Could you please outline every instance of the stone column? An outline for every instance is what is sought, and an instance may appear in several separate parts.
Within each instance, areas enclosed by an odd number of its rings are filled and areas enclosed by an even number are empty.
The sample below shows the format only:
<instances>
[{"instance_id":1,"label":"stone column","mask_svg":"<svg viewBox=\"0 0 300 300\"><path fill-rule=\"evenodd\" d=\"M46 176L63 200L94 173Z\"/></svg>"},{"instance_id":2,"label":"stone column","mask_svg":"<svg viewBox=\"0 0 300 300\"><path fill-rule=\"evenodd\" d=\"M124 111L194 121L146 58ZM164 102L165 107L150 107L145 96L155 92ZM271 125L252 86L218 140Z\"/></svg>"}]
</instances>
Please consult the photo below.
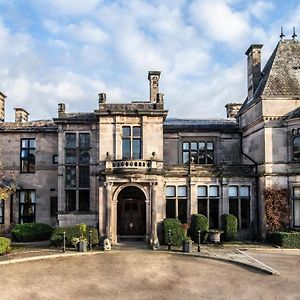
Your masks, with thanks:
<instances>
[{"instance_id":1,"label":"stone column","mask_svg":"<svg viewBox=\"0 0 300 300\"><path fill-rule=\"evenodd\" d=\"M150 185L151 209L152 207L151 214L151 241L153 245L157 244L158 243L157 230L157 213L156 194L156 190L157 182L151 182Z\"/></svg>"},{"instance_id":2,"label":"stone column","mask_svg":"<svg viewBox=\"0 0 300 300\"><path fill-rule=\"evenodd\" d=\"M111 240L113 245L117 244L117 199L112 199L111 206Z\"/></svg>"},{"instance_id":3,"label":"stone column","mask_svg":"<svg viewBox=\"0 0 300 300\"><path fill-rule=\"evenodd\" d=\"M111 182L106 182L104 183L106 190L106 237L110 239L111 239L112 232L111 229L111 224L112 204L112 187L113 183Z\"/></svg>"}]
</instances>

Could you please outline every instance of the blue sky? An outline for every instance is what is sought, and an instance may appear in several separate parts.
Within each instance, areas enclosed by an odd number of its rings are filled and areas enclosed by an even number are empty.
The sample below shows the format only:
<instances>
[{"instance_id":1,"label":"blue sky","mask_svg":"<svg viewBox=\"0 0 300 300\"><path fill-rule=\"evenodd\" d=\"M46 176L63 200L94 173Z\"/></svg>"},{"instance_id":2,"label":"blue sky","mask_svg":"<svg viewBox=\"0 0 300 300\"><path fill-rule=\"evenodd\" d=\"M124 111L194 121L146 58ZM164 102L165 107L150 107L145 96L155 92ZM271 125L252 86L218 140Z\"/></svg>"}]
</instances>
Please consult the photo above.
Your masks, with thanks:
<instances>
[{"instance_id":1,"label":"blue sky","mask_svg":"<svg viewBox=\"0 0 300 300\"><path fill-rule=\"evenodd\" d=\"M92 111L97 108L98 93L106 91L108 102L126 102L134 100L147 100L149 96L147 76L148 70L161 70L160 91L165 94L165 105L169 109L169 117L187 117L191 118L212 117L225 117L225 104L229 102L242 102L246 95L246 57L244 53L251 43L263 43L262 58L264 64L279 40L280 26L284 27L285 38L290 38L293 26L300 31L300 2L295 0L278 1L208 0L129 0L50 0L0 0L0 91L7 95L6 120L13 121L14 107L24 107L30 114L30 119L48 119L56 116L58 103L65 102L67 112Z\"/></svg>"}]
</instances>

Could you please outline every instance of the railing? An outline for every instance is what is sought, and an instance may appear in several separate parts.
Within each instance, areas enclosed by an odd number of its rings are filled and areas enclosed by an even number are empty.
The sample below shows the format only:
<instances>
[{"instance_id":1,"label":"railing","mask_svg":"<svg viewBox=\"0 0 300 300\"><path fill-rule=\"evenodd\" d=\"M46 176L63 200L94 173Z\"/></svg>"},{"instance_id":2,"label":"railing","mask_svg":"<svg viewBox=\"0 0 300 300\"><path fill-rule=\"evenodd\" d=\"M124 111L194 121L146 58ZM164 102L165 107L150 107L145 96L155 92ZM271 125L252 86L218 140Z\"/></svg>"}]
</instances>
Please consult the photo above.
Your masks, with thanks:
<instances>
[{"instance_id":1,"label":"railing","mask_svg":"<svg viewBox=\"0 0 300 300\"><path fill-rule=\"evenodd\" d=\"M130 169L128 170L135 169L139 169L143 170L148 169L152 169L157 167L157 162L153 160L143 160L137 159L139 160L112 160L114 161L107 160L106 163L106 169L113 169L111 170L119 169L123 170Z\"/></svg>"}]
</instances>

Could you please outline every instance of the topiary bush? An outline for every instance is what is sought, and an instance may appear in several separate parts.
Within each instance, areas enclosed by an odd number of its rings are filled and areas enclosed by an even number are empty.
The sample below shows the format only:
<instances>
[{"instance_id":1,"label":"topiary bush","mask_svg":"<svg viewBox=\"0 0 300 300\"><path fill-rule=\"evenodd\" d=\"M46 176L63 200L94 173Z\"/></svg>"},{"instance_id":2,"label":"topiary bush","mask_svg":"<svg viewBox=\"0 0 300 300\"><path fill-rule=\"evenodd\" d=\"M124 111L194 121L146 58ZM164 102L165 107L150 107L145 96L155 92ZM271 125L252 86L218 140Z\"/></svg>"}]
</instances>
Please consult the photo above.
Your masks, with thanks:
<instances>
[{"instance_id":1,"label":"topiary bush","mask_svg":"<svg viewBox=\"0 0 300 300\"><path fill-rule=\"evenodd\" d=\"M236 217L234 215L230 214L225 214L223 215L222 216L222 229L224 232L222 235L222 239L226 241L231 241L236 239L237 233L237 226L238 222Z\"/></svg>"},{"instance_id":2,"label":"topiary bush","mask_svg":"<svg viewBox=\"0 0 300 300\"><path fill-rule=\"evenodd\" d=\"M9 252L11 248L10 246L11 242L11 240L7 238L1 237L0 238L0 255L3 255Z\"/></svg>"},{"instance_id":3,"label":"topiary bush","mask_svg":"<svg viewBox=\"0 0 300 300\"><path fill-rule=\"evenodd\" d=\"M59 227L55 228L52 235L50 239L51 244L55 246L62 246L63 244L63 232L67 233L66 234L66 246L72 246L71 240L73 237L77 237L77 238L81 237L82 233L82 229L85 227L81 226L86 224L78 224L73 226ZM87 226L85 232L83 233L84 237L88 240L89 230L91 230L91 241L93 245L98 245L99 243L99 239L98 232L97 228L91 226Z\"/></svg>"},{"instance_id":4,"label":"topiary bush","mask_svg":"<svg viewBox=\"0 0 300 300\"><path fill-rule=\"evenodd\" d=\"M171 244L175 246L181 246L182 244L182 242L185 238L185 233L183 229L182 230L182 225L180 221L177 219L166 218L163 222L164 238L164 243L167 244L168 244L168 234L169 228L171 231Z\"/></svg>"},{"instance_id":5,"label":"topiary bush","mask_svg":"<svg viewBox=\"0 0 300 300\"><path fill-rule=\"evenodd\" d=\"M40 223L27 223L23 224L17 224L14 229L11 230L12 238L14 241L19 242L31 242L47 240L49 239L53 231L52 227L46 224Z\"/></svg>"},{"instance_id":6,"label":"topiary bush","mask_svg":"<svg viewBox=\"0 0 300 300\"><path fill-rule=\"evenodd\" d=\"M201 230L201 243L206 242L208 234L209 226L209 222L207 217L201 214L193 214L191 220L190 233L191 237L194 242L198 243L198 231Z\"/></svg>"},{"instance_id":7,"label":"topiary bush","mask_svg":"<svg viewBox=\"0 0 300 300\"><path fill-rule=\"evenodd\" d=\"M287 232L283 232L277 231L279 232L269 232L267 235L267 241L271 242L271 243L279 246L285 248L300 248L300 232L295 231Z\"/></svg>"}]
</instances>

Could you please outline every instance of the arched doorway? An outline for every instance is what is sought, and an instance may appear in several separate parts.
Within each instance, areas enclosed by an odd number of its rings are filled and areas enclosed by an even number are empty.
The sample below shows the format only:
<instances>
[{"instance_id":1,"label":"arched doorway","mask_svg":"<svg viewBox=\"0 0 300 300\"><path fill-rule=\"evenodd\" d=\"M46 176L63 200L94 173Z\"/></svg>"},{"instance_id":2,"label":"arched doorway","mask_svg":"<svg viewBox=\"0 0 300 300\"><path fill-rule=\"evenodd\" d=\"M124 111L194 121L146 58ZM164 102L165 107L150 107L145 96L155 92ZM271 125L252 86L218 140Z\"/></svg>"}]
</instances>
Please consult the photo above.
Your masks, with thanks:
<instances>
[{"instance_id":1,"label":"arched doorway","mask_svg":"<svg viewBox=\"0 0 300 300\"><path fill-rule=\"evenodd\" d=\"M133 186L128 186L121 190L118 196L117 215L117 232L118 236L124 237L126 236L130 237L139 236L144 236L146 233L146 211L145 196L142 190L137 187Z\"/></svg>"}]
</instances>

